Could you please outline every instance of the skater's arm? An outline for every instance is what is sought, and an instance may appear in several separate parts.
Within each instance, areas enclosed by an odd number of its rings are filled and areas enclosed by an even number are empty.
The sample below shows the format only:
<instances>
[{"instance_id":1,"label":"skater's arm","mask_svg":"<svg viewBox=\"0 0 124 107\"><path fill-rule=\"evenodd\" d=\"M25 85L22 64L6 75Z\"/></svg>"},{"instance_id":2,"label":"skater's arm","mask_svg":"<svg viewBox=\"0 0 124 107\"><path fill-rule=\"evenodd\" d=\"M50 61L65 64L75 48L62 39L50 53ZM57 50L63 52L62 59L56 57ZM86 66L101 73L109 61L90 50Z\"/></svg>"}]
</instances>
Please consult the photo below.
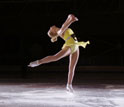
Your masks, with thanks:
<instances>
[{"instance_id":1,"label":"skater's arm","mask_svg":"<svg viewBox=\"0 0 124 107\"><path fill-rule=\"evenodd\" d=\"M61 36L66 30L73 22L78 21L78 18L73 15L74 14L69 14L66 20L58 32L58 35Z\"/></svg>"}]
</instances>

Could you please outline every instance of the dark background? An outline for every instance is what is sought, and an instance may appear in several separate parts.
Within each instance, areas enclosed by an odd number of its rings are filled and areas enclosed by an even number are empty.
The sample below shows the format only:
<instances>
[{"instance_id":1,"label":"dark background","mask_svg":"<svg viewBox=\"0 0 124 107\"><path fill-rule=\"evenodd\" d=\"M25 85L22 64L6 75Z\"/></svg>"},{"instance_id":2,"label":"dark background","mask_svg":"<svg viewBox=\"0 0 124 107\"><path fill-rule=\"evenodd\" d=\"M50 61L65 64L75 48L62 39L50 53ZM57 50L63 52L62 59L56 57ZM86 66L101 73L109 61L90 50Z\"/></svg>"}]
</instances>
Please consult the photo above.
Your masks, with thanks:
<instances>
[{"instance_id":1,"label":"dark background","mask_svg":"<svg viewBox=\"0 0 124 107\"><path fill-rule=\"evenodd\" d=\"M83 72L88 71L95 71L103 73L106 71L112 71L109 73L114 74L116 70L118 75L121 71L121 77L124 70L123 68L124 64L124 41L123 37L124 33L124 0L0 0L0 78L26 78L33 77L37 78L36 73L41 75L45 72L54 71L52 72L58 71L64 71L67 73L67 69L65 70L66 66L68 66L68 57L61 60L62 61L55 62L48 64L35 68L28 68L27 66L30 62L44 57L48 55L52 55L58 52L61 48L64 42L64 41L59 38L57 42L53 43L50 42L50 38L47 36L47 32L50 26L55 25L60 27L67 18L68 14L72 13L79 18L79 21L72 24L71 27L74 31L79 41L83 40L84 41L90 40L91 44L87 46L87 49L80 48L80 58L77 67L84 67L86 68L81 68L77 71ZM58 67L62 67L62 70Z\"/></svg>"}]
</instances>

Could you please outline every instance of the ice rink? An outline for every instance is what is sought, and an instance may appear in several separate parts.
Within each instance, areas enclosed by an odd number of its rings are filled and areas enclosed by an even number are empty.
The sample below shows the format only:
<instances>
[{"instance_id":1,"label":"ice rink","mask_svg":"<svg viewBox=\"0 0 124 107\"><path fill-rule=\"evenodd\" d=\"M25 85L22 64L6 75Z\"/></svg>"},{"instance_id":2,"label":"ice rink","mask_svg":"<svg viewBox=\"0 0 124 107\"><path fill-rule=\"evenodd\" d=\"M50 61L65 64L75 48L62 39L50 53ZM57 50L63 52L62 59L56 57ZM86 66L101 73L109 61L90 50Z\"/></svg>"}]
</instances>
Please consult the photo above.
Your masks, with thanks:
<instances>
[{"instance_id":1,"label":"ice rink","mask_svg":"<svg viewBox=\"0 0 124 107\"><path fill-rule=\"evenodd\" d=\"M74 85L73 87L74 89L74 93L70 93L66 91L65 86L64 84L46 83L0 83L0 107L124 107L124 85L120 85L104 84L96 84L92 85L88 84L82 84Z\"/></svg>"}]
</instances>

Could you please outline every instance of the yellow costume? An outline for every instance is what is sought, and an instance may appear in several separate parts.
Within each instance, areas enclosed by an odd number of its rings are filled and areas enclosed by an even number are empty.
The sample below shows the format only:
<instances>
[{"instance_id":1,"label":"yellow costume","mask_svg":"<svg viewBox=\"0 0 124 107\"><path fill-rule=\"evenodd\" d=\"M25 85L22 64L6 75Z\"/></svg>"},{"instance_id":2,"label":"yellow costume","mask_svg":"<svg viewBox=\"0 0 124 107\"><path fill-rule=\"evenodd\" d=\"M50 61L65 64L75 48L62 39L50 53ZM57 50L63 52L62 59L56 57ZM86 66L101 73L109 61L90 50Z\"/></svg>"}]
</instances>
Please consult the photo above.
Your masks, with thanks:
<instances>
[{"instance_id":1,"label":"yellow costume","mask_svg":"<svg viewBox=\"0 0 124 107\"><path fill-rule=\"evenodd\" d=\"M81 46L84 48L86 48L86 45L91 43L89 41L85 42L84 41L78 42L77 38L74 36L74 31L73 33L72 29L68 28L65 32L64 37L65 42L62 48L62 49L66 47L66 46L70 46L71 48L71 53L77 52L76 51L80 45Z\"/></svg>"}]
</instances>

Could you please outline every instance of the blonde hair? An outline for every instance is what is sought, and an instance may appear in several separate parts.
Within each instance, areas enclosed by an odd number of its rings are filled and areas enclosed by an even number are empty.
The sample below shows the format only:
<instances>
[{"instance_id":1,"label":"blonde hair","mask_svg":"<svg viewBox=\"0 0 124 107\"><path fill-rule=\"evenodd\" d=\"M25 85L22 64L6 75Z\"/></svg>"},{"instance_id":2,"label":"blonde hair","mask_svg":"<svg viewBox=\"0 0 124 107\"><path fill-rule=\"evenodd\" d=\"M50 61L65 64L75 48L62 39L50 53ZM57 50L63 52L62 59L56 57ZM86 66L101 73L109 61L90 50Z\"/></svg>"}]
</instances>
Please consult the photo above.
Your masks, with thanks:
<instances>
[{"instance_id":1,"label":"blonde hair","mask_svg":"<svg viewBox=\"0 0 124 107\"><path fill-rule=\"evenodd\" d=\"M57 33L54 33L49 30L48 33L49 37L51 38L51 42L56 42L58 39L58 37Z\"/></svg>"}]
</instances>

